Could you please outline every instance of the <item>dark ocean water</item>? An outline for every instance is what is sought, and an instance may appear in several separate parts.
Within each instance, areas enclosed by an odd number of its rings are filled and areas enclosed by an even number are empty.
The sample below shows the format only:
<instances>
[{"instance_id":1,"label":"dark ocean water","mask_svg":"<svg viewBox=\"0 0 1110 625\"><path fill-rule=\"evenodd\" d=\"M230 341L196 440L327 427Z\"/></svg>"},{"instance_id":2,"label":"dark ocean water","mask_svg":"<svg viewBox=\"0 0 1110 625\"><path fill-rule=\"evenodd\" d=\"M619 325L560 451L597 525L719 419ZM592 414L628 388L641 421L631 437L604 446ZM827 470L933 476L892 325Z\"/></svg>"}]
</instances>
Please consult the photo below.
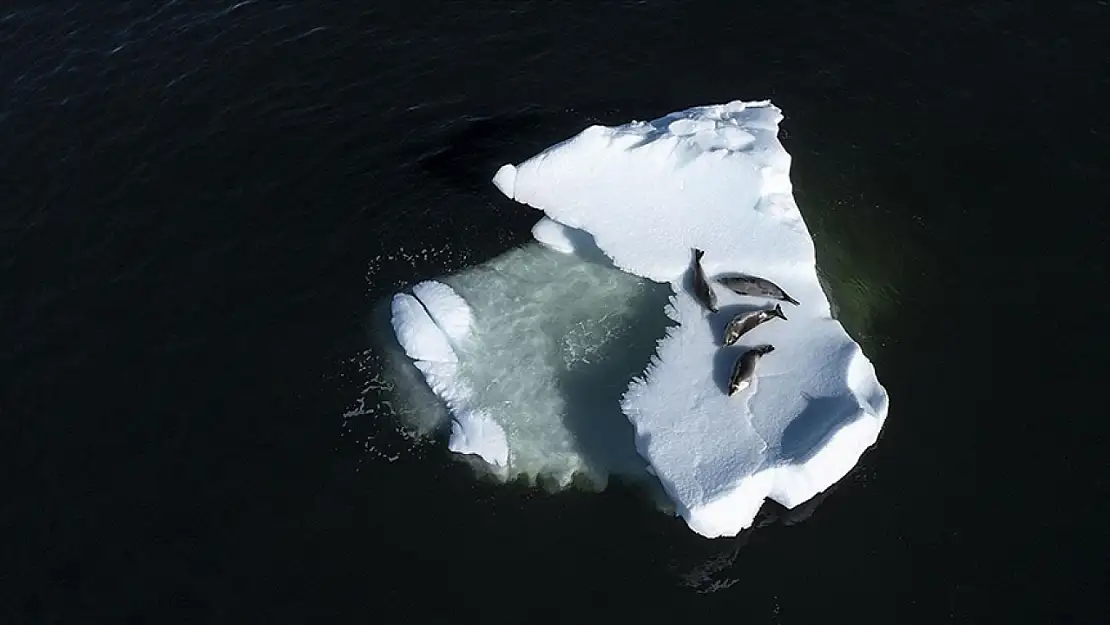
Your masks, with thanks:
<instances>
[{"instance_id":1,"label":"dark ocean water","mask_svg":"<svg viewBox=\"0 0 1110 625\"><path fill-rule=\"evenodd\" d=\"M958 10L902 1L865 13L846 4L618 2L587 10L572 3L335 4L262 2L26 3L0 9L0 407L4 495L0 510L0 623L609 621L621 617L740 623L1098 623L1107 621L1106 431L1097 412L1074 412L1070 403L1097 379L1079 367L1063 400L1036 386L1043 373L1002 373L1030 339L1005 329L1008 297L1045 291L1020 313L1046 322L1032 340L1045 360L1069 347L1096 359L1098 339L1083 324L1103 319L1095 303L1056 315L1084 271L1106 280L1102 256L1075 253L1082 243L1104 244L1106 181L1107 5L1099 1L1034 11L996 0ZM521 160L593 123L615 124L736 98L771 98L782 110L798 200L826 261L881 295L863 339L893 402L881 442L828 497L789 516L768 508L762 527L731 540L705 541L619 483L599 495L484 484L436 443L410 442L386 417L349 414L378 372L368 328L375 303L399 287L481 262L526 241L536 214L503 198L487 182L499 164Z\"/></svg>"}]
</instances>

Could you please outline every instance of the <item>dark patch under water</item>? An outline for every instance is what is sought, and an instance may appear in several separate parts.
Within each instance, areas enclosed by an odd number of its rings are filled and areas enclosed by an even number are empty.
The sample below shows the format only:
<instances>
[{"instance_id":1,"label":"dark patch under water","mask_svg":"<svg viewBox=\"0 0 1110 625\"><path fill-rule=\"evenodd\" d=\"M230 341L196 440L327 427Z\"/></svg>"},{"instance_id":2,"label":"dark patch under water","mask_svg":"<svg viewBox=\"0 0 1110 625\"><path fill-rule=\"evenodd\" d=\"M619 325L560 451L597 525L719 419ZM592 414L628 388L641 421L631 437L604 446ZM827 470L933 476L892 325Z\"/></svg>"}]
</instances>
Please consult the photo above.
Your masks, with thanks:
<instances>
[{"instance_id":1,"label":"dark patch under water","mask_svg":"<svg viewBox=\"0 0 1110 625\"><path fill-rule=\"evenodd\" d=\"M939 302L988 306L986 283L1019 291L1032 278L1095 270L1069 252L1106 230L1076 189L1105 179L1106 8L1099 2L1041 13L999 1L956 10L903 1L866 13L845 3L712 8L667 2L612 3L577 12L567 3L395 5L244 2L89 3L49 2L0 8L0 438L11 446L0 457L8 484L0 513L0 620L7 622L465 622L519 617L519 604L557 620L671 618L783 623L1100 622L1106 618L1103 527L1089 502L1106 501L1101 420L1053 419L1047 445L1043 411L1003 410L988 381L995 371L982 322L935 314ZM537 214L505 199L487 183L499 164L517 162L593 123L615 124L737 98L770 98L783 109L796 193L824 263L845 279L829 287L878 304L844 312L845 324L864 344L891 396L891 414L879 443L832 493L789 513L768 507L760 528L735 539L705 541L619 483L599 494L487 483L435 444L414 444L385 419L344 417L374 374L366 323L376 301L397 288L479 263L526 241ZM1047 206L1070 210L1084 228L1064 245L1052 243L1065 220L1042 223L1037 253L993 249L1013 211ZM1045 512L1066 471L1091 477L1067 514ZM1033 274L998 271L1034 253ZM1086 342L1047 339L1041 354Z\"/></svg>"}]
</instances>

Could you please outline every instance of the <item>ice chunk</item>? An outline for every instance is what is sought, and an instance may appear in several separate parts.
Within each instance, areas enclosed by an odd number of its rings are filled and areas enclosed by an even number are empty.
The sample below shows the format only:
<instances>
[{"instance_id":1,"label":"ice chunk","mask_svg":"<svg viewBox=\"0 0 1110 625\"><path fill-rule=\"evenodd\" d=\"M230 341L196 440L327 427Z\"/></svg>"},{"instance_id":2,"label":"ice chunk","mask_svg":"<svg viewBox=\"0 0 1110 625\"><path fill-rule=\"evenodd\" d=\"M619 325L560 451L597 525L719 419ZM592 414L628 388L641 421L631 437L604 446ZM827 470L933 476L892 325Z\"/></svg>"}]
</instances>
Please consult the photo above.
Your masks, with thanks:
<instances>
[{"instance_id":1,"label":"ice chunk","mask_svg":"<svg viewBox=\"0 0 1110 625\"><path fill-rule=\"evenodd\" d=\"M477 455L496 466L501 467L507 465L509 454L507 437L501 426L482 410L469 410L454 415L452 421L451 435L448 448L456 453Z\"/></svg>"},{"instance_id":2,"label":"ice chunk","mask_svg":"<svg viewBox=\"0 0 1110 625\"><path fill-rule=\"evenodd\" d=\"M515 168L510 163L503 166L496 172L492 181L495 186L504 194L509 197L513 197L515 192L513 186L516 174Z\"/></svg>"},{"instance_id":3,"label":"ice chunk","mask_svg":"<svg viewBox=\"0 0 1110 625\"><path fill-rule=\"evenodd\" d=\"M449 341L457 346L462 343L469 337L472 321L471 310L464 300L450 287L437 281L423 281L412 288L413 294L417 297L427 310L428 314Z\"/></svg>"},{"instance_id":4,"label":"ice chunk","mask_svg":"<svg viewBox=\"0 0 1110 625\"><path fill-rule=\"evenodd\" d=\"M887 414L888 398L869 361L831 314L830 304L817 278L814 244L793 197L789 177L790 158L776 137L782 113L768 102L737 102L680 111L649 123L637 122L614 128L594 126L520 164L501 167L493 183L509 197L544 211L547 220L593 235L593 243L623 271L670 285L673 291L666 312L678 325L669 329L642 378L630 384L621 407L636 430L636 445L692 529L706 536L732 535L749 526L767 496L790 508L816 495L842 477L876 439ZM727 349L720 346L722 328L733 314L768 304L766 300L738 295L716 284L721 311L711 316L690 294L688 272L693 247L706 251L702 264L710 276L739 271L773 280L802 304L785 306L789 320L764 324ZM743 350L767 342L777 349L760 361L752 387L730 398L725 391L732 363ZM540 221L536 238L564 252L573 248L548 222Z\"/></svg>"},{"instance_id":5,"label":"ice chunk","mask_svg":"<svg viewBox=\"0 0 1110 625\"><path fill-rule=\"evenodd\" d=\"M468 341L472 316L469 306L454 290L441 282L427 281L413 287L415 296L402 293L394 295L391 310L391 322L399 342L435 394L447 404L452 416L452 431L448 448L457 453L478 455L495 469L507 467L509 460L509 447L504 429L474 404L474 392L458 375L458 358L451 344L462 345Z\"/></svg>"},{"instance_id":6,"label":"ice chunk","mask_svg":"<svg viewBox=\"0 0 1110 625\"><path fill-rule=\"evenodd\" d=\"M544 217L532 227L532 233L536 241L548 248L566 254L571 254L579 259L602 264L607 267L612 267L612 263L598 247L590 234L582 230L571 228L548 218Z\"/></svg>"},{"instance_id":7,"label":"ice chunk","mask_svg":"<svg viewBox=\"0 0 1110 625\"><path fill-rule=\"evenodd\" d=\"M457 358L448 341L447 336L432 319L416 297L403 293L394 296L392 304L392 324L398 339L408 356L416 361L447 362L456 362Z\"/></svg>"},{"instance_id":8,"label":"ice chunk","mask_svg":"<svg viewBox=\"0 0 1110 625\"><path fill-rule=\"evenodd\" d=\"M533 237L540 243L553 250L568 254L574 253L577 247L575 241L572 237L572 233L576 232L556 222L545 217L535 224L532 229Z\"/></svg>"}]
</instances>

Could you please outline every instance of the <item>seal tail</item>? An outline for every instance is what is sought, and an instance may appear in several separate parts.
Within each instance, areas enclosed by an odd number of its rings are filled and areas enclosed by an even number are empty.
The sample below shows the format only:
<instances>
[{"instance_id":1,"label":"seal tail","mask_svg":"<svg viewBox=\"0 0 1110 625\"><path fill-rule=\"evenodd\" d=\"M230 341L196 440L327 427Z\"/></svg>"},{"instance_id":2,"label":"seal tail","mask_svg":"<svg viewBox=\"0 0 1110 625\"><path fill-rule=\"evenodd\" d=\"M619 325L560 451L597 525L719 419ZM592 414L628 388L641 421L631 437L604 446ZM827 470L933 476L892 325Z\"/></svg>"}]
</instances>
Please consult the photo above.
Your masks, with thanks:
<instances>
[{"instance_id":1,"label":"seal tail","mask_svg":"<svg viewBox=\"0 0 1110 625\"><path fill-rule=\"evenodd\" d=\"M693 248L693 251L695 262L699 262L704 255L704 251L697 248Z\"/></svg>"}]
</instances>

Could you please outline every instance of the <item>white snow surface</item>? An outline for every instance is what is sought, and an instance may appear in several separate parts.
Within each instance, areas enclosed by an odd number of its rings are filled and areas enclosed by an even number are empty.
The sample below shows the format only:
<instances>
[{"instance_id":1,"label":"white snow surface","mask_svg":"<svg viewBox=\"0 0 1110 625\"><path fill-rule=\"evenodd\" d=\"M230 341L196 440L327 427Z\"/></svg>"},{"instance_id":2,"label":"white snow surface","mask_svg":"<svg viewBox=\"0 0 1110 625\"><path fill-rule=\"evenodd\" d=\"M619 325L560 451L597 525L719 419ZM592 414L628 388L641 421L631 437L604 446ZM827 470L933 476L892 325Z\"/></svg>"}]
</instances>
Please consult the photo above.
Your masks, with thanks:
<instances>
[{"instance_id":1,"label":"white snow surface","mask_svg":"<svg viewBox=\"0 0 1110 625\"><path fill-rule=\"evenodd\" d=\"M452 419L449 449L455 453L478 455L496 470L506 467L509 461L509 448L505 431L475 402L474 393L458 373L458 358L451 344L459 345L468 341L471 318L470 307L450 286L434 281L425 281L413 287L414 295L399 293L394 295L391 306L391 322L399 342L434 392L448 405Z\"/></svg>"},{"instance_id":2,"label":"white snow surface","mask_svg":"<svg viewBox=\"0 0 1110 625\"><path fill-rule=\"evenodd\" d=\"M565 253L576 253L576 239L592 242L622 271L671 285L673 293L665 313L679 324L668 330L643 376L631 382L620 406L634 427L636 446L692 530L708 537L734 535L750 525L765 497L794 508L844 477L876 439L888 412L888 397L867 357L831 315L829 302L817 279L814 244L791 191L790 158L776 136L782 112L768 102L734 102L679 111L652 122L634 122L617 127L594 126L520 164L502 166L492 181L504 194L547 214L532 230L538 242ZM782 304L789 321L773 320L744 335L735 346L721 348L722 329L733 314L774 302L737 295L715 283L721 312L711 315L689 292L692 247L706 251L702 264L709 276L739 272L770 278L802 304ZM423 359L422 370L452 369L448 340L433 321L423 322L417 309L395 299L394 310L412 318L396 331L410 357ZM760 359L752 386L730 398L725 391L733 361L746 349L767 342L776 350ZM428 382L450 378L436 371Z\"/></svg>"},{"instance_id":3,"label":"white snow surface","mask_svg":"<svg viewBox=\"0 0 1110 625\"><path fill-rule=\"evenodd\" d=\"M412 288L413 293L424 306L431 319L443 333L448 342L456 346L464 344L470 335L473 320L470 307L452 288L440 282L430 280L419 283Z\"/></svg>"}]
</instances>

